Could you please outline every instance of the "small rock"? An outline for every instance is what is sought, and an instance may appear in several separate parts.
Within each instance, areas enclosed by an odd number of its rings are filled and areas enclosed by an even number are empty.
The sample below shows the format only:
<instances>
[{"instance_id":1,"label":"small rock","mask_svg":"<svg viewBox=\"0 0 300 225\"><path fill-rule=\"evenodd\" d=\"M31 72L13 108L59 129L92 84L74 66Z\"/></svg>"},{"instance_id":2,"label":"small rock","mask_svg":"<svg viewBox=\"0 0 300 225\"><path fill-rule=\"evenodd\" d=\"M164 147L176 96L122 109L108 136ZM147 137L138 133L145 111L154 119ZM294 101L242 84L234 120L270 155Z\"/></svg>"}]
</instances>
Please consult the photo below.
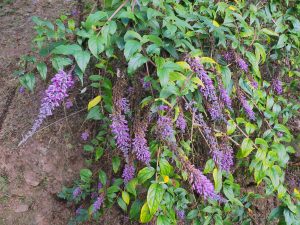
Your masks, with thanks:
<instances>
[{"instance_id":1,"label":"small rock","mask_svg":"<svg viewBox=\"0 0 300 225\"><path fill-rule=\"evenodd\" d=\"M28 171L24 173L24 178L27 184L31 185L32 186L38 186L40 184L41 180L39 176L35 173L31 171Z\"/></svg>"},{"instance_id":2,"label":"small rock","mask_svg":"<svg viewBox=\"0 0 300 225\"><path fill-rule=\"evenodd\" d=\"M26 212L27 210L28 212L29 206L25 204L21 204L17 206L16 206L14 210L14 212L19 213Z\"/></svg>"}]
</instances>

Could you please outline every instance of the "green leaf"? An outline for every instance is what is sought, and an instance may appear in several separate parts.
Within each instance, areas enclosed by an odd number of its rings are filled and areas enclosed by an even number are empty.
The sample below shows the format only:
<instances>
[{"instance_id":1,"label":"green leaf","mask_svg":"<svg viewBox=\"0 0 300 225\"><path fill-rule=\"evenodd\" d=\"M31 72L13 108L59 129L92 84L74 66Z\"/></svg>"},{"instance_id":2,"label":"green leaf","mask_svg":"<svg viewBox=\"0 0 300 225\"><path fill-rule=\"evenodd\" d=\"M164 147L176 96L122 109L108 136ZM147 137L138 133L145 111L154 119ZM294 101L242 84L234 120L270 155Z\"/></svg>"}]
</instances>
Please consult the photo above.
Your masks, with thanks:
<instances>
[{"instance_id":1,"label":"green leaf","mask_svg":"<svg viewBox=\"0 0 300 225\"><path fill-rule=\"evenodd\" d=\"M62 57L54 57L51 59L52 65L57 71L58 71L62 69L64 69L65 66L72 64L72 60L68 58Z\"/></svg>"},{"instance_id":2,"label":"green leaf","mask_svg":"<svg viewBox=\"0 0 300 225\"><path fill-rule=\"evenodd\" d=\"M127 206L125 202L124 202L122 198L118 198L117 202L120 207L121 209L122 207L122 210L126 212L127 210Z\"/></svg>"},{"instance_id":3,"label":"green leaf","mask_svg":"<svg viewBox=\"0 0 300 225\"><path fill-rule=\"evenodd\" d=\"M147 197L147 201L149 208L150 214L153 215L155 214L159 207L161 201L162 201L165 191L161 184L157 183L152 183L154 184L151 184L148 190Z\"/></svg>"},{"instance_id":4,"label":"green leaf","mask_svg":"<svg viewBox=\"0 0 300 225\"><path fill-rule=\"evenodd\" d=\"M102 170L100 170L99 173L99 179L103 186L105 186L107 182L107 177L106 173Z\"/></svg>"},{"instance_id":5,"label":"green leaf","mask_svg":"<svg viewBox=\"0 0 300 225\"><path fill-rule=\"evenodd\" d=\"M121 161L119 157L118 156L114 156L112 159L112 164L114 173L117 173L120 167Z\"/></svg>"},{"instance_id":6,"label":"green leaf","mask_svg":"<svg viewBox=\"0 0 300 225\"><path fill-rule=\"evenodd\" d=\"M25 74L24 76L20 77L20 82L22 85L23 86L30 90L31 91L33 91L35 84L35 78L33 74L29 73L30 74Z\"/></svg>"},{"instance_id":7,"label":"green leaf","mask_svg":"<svg viewBox=\"0 0 300 225\"><path fill-rule=\"evenodd\" d=\"M126 191L122 191L122 198L124 202L128 205L129 205L130 201L130 197L128 193Z\"/></svg>"},{"instance_id":8,"label":"green leaf","mask_svg":"<svg viewBox=\"0 0 300 225\"><path fill-rule=\"evenodd\" d=\"M229 120L227 124L227 134L229 135L233 134L236 129L236 124L233 120Z\"/></svg>"},{"instance_id":9,"label":"green leaf","mask_svg":"<svg viewBox=\"0 0 300 225\"><path fill-rule=\"evenodd\" d=\"M153 217L153 216L150 212L147 202L145 202L141 210L140 218L140 222L142 223L146 223L150 222Z\"/></svg>"},{"instance_id":10,"label":"green leaf","mask_svg":"<svg viewBox=\"0 0 300 225\"><path fill-rule=\"evenodd\" d=\"M159 161L160 170L160 174L163 175L165 175L170 176L170 175L173 171L174 170L172 166L170 164L165 158L161 158Z\"/></svg>"},{"instance_id":11,"label":"green leaf","mask_svg":"<svg viewBox=\"0 0 300 225\"><path fill-rule=\"evenodd\" d=\"M139 172L137 177L140 184L144 183L146 181L152 177L155 173L155 169L152 167L146 167L141 170Z\"/></svg>"},{"instance_id":12,"label":"green leaf","mask_svg":"<svg viewBox=\"0 0 300 225\"><path fill-rule=\"evenodd\" d=\"M140 51L141 45L142 44L138 41L134 40L128 40L125 45L124 51L124 55L126 59L127 60L128 60L138 51Z\"/></svg>"},{"instance_id":13,"label":"green leaf","mask_svg":"<svg viewBox=\"0 0 300 225\"><path fill-rule=\"evenodd\" d=\"M238 158L242 158L246 157L252 152L254 148L253 147L253 141L249 138L245 138L242 143L241 146L241 148L237 155Z\"/></svg>"},{"instance_id":14,"label":"green leaf","mask_svg":"<svg viewBox=\"0 0 300 225\"><path fill-rule=\"evenodd\" d=\"M45 80L47 75L47 67L45 63L43 62L41 62L37 64L37 69L41 76L43 80Z\"/></svg>"},{"instance_id":15,"label":"green leaf","mask_svg":"<svg viewBox=\"0 0 300 225\"><path fill-rule=\"evenodd\" d=\"M283 34L281 35L280 36L278 42L275 48L280 49L278 48L283 48L285 46L288 39L288 36L284 34Z\"/></svg>"},{"instance_id":16,"label":"green leaf","mask_svg":"<svg viewBox=\"0 0 300 225\"><path fill-rule=\"evenodd\" d=\"M138 180L137 179L133 179L127 183L125 189L130 193L136 197L137 195L136 191L136 187L138 183Z\"/></svg>"},{"instance_id":17,"label":"green leaf","mask_svg":"<svg viewBox=\"0 0 300 225\"><path fill-rule=\"evenodd\" d=\"M170 222L167 216L165 215L161 215L157 217L156 225L169 225L170 223Z\"/></svg>"},{"instance_id":18,"label":"green leaf","mask_svg":"<svg viewBox=\"0 0 300 225\"><path fill-rule=\"evenodd\" d=\"M88 121L90 119L95 120L101 120L103 118L100 112L100 106L96 105L98 106L93 107L88 113L87 118Z\"/></svg>"},{"instance_id":19,"label":"green leaf","mask_svg":"<svg viewBox=\"0 0 300 225\"><path fill-rule=\"evenodd\" d=\"M82 50L80 46L76 44L71 44L69 45L60 45L53 49L51 52L53 54L69 55L73 55L77 52Z\"/></svg>"},{"instance_id":20,"label":"green leaf","mask_svg":"<svg viewBox=\"0 0 300 225\"><path fill-rule=\"evenodd\" d=\"M103 148L98 147L95 152L95 160L98 161L102 156L104 152Z\"/></svg>"},{"instance_id":21,"label":"green leaf","mask_svg":"<svg viewBox=\"0 0 300 225\"><path fill-rule=\"evenodd\" d=\"M105 18L106 20L107 18L107 14L106 12L98 11L97 12L89 15L86 20L85 25L84 23L85 28L90 29L91 29L93 25L94 25L99 21Z\"/></svg>"},{"instance_id":22,"label":"green leaf","mask_svg":"<svg viewBox=\"0 0 300 225\"><path fill-rule=\"evenodd\" d=\"M203 173L206 174L211 172L211 170L212 172L215 166L215 164L214 160L210 159L206 162L205 167Z\"/></svg>"},{"instance_id":23,"label":"green leaf","mask_svg":"<svg viewBox=\"0 0 300 225\"><path fill-rule=\"evenodd\" d=\"M221 169L219 169L215 168L213 171L213 175L215 186L215 190L217 193L220 192L220 191L222 187L222 173Z\"/></svg>"},{"instance_id":24,"label":"green leaf","mask_svg":"<svg viewBox=\"0 0 300 225\"><path fill-rule=\"evenodd\" d=\"M88 46L92 54L97 58L98 58L98 54L104 51L105 48L104 47L102 40L100 36L95 36L97 35L93 36L88 40Z\"/></svg>"},{"instance_id":25,"label":"green leaf","mask_svg":"<svg viewBox=\"0 0 300 225\"><path fill-rule=\"evenodd\" d=\"M261 56L262 60L261 62L264 63L266 59L266 52L264 46L258 43L254 43L255 49L255 54L258 62L259 61Z\"/></svg>"},{"instance_id":26,"label":"green leaf","mask_svg":"<svg viewBox=\"0 0 300 225\"><path fill-rule=\"evenodd\" d=\"M279 36L279 34L273 31L266 28L264 28L259 31L262 32L268 35L273 36Z\"/></svg>"},{"instance_id":27,"label":"green leaf","mask_svg":"<svg viewBox=\"0 0 300 225\"><path fill-rule=\"evenodd\" d=\"M148 58L139 53L137 53L132 57L130 59L128 65L128 73L131 74L135 72L138 68L148 61Z\"/></svg>"},{"instance_id":28,"label":"green leaf","mask_svg":"<svg viewBox=\"0 0 300 225\"><path fill-rule=\"evenodd\" d=\"M94 151L94 147L91 145L84 145L84 151L89 152L90 152Z\"/></svg>"},{"instance_id":29,"label":"green leaf","mask_svg":"<svg viewBox=\"0 0 300 225\"><path fill-rule=\"evenodd\" d=\"M83 182L89 183L91 179L92 175L92 172L88 169L81 169L80 172L80 177Z\"/></svg>"},{"instance_id":30,"label":"green leaf","mask_svg":"<svg viewBox=\"0 0 300 225\"><path fill-rule=\"evenodd\" d=\"M87 66L89 62L90 58L90 53L87 51L78 51L74 53L74 56L77 63L82 72L84 73Z\"/></svg>"},{"instance_id":31,"label":"green leaf","mask_svg":"<svg viewBox=\"0 0 300 225\"><path fill-rule=\"evenodd\" d=\"M191 210L189 213L188 213L186 218L189 220L191 220L197 217L198 215L198 210L196 209Z\"/></svg>"},{"instance_id":32,"label":"green leaf","mask_svg":"<svg viewBox=\"0 0 300 225\"><path fill-rule=\"evenodd\" d=\"M139 218L140 210L142 206L142 202L138 199L136 199L133 203L130 209L129 216L132 221L133 219L136 220Z\"/></svg>"}]
</instances>

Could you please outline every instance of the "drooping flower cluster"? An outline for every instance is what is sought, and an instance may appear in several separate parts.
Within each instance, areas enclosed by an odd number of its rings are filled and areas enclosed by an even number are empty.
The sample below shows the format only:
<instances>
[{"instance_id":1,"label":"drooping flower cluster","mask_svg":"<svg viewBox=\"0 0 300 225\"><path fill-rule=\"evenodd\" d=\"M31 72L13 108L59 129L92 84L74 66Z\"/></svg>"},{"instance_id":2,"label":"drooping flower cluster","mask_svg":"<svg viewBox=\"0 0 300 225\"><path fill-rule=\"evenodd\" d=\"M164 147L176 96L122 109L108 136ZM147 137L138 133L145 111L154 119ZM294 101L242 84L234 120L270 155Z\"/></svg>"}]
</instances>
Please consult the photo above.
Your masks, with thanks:
<instances>
[{"instance_id":1,"label":"drooping flower cluster","mask_svg":"<svg viewBox=\"0 0 300 225\"><path fill-rule=\"evenodd\" d=\"M111 115L112 124L110 125L113 134L114 134L117 146L123 153L125 157L126 158L127 158L131 140L130 141L129 129L127 121L124 115L116 113L115 113Z\"/></svg>"},{"instance_id":2,"label":"drooping flower cluster","mask_svg":"<svg viewBox=\"0 0 300 225\"><path fill-rule=\"evenodd\" d=\"M209 199L208 198L220 201L223 200L219 195L215 193L214 187L213 185L208 178L204 175L202 173L199 169L196 169L194 165L187 159L187 157L182 154L178 148L176 142L169 142L168 145L171 150L176 154L184 170L188 173L189 177L189 182L192 188L197 194L201 196L205 199Z\"/></svg>"},{"instance_id":3,"label":"drooping flower cluster","mask_svg":"<svg viewBox=\"0 0 300 225\"><path fill-rule=\"evenodd\" d=\"M222 112L220 106L213 83L212 79L210 78L200 62L197 58L188 58L186 61L190 66L192 70L196 73L199 78L203 83L204 84L199 86L200 92L201 92L209 104L208 109L212 119L214 120L223 118Z\"/></svg>"},{"instance_id":4,"label":"drooping flower cluster","mask_svg":"<svg viewBox=\"0 0 300 225\"><path fill-rule=\"evenodd\" d=\"M276 94L281 95L283 93L282 82L277 78L276 78L272 80L272 87Z\"/></svg>"},{"instance_id":5,"label":"drooping flower cluster","mask_svg":"<svg viewBox=\"0 0 300 225\"><path fill-rule=\"evenodd\" d=\"M240 57L237 57L236 62L237 64L240 68L241 69L245 72L248 72L248 65L245 60Z\"/></svg>"},{"instance_id":6,"label":"drooping flower cluster","mask_svg":"<svg viewBox=\"0 0 300 225\"><path fill-rule=\"evenodd\" d=\"M222 102L228 109L232 109L232 101L227 91L224 87L221 81L219 81L219 85L220 97L222 101Z\"/></svg>"},{"instance_id":7,"label":"drooping flower cluster","mask_svg":"<svg viewBox=\"0 0 300 225\"><path fill-rule=\"evenodd\" d=\"M145 133L147 129L147 125L142 123L138 123L135 127L135 135L133 141L133 150L132 148L133 153L135 153L137 159L146 164L147 165L149 164L151 155L149 149L147 141L145 137L146 136Z\"/></svg>"},{"instance_id":8,"label":"drooping flower cluster","mask_svg":"<svg viewBox=\"0 0 300 225\"><path fill-rule=\"evenodd\" d=\"M224 59L228 62L232 61L233 59L234 61L235 56L234 52L231 50L227 51L223 54Z\"/></svg>"},{"instance_id":9,"label":"drooping flower cluster","mask_svg":"<svg viewBox=\"0 0 300 225\"><path fill-rule=\"evenodd\" d=\"M198 194L204 198L205 200L209 198L212 199L216 200L220 200L221 199L220 196L215 193L213 184L211 182L205 175L204 176L200 170L193 167L193 168L190 169L190 174L189 181L191 184L193 190Z\"/></svg>"},{"instance_id":10,"label":"drooping flower cluster","mask_svg":"<svg viewBox=\"0 0 300 225\"><path fill-rule=\"evenodd\" d=\"M219 158L219 155L218 157L220 151L217 140L214 135L211 129L206 122L205 122L201 113L199 113L195 115L195 122L197 122L201 127L202 132L203 130L203 134L209 145L211 153L212 153L215 158ZM218 163L218 162L219 161L215 162Z\"/></svg>"},{"instance_id":11,"label":"drooping flower cluster","mask_svg":"<svg viewBox=\"0 0 300 225\"><path fill-rule=\"evenodd\" d=\"M234 158L233 154L233 150L231 146L228 143L224 142L223 142L220 147L222 150L222 158L220 163L221 167L221 169L226 171L230 171L230 169L233 165L234 163L233 158Z\"/></svg>"},{"instance_id":12,"label":"drooping flower cluster","mask_svg":"<svg viewBox=\"0 0 300 225\"><path fill-rule=\"evenodd\" d=\"M180 129L181 132L184 133L187 125L186 121L184 117L184 114L181 112L178 117L176 121L176 127Z\"/></svg>"},{"instance_id":13,"label":"drooping flower cluster","mask_svg":"<svg viewBox=\"0 0 300 225\"><path fill-rule=\"evenodd\" d=\"M39 114L37 119L35 121L31 129L23 138L19 144L20 145L26 142L38 129L42 124L46 117L51 116L53 113L54 109L60 106L64 99L68 97L68 90L74 85L74 81L71 73L67 73L62 70L61 70L51 79L51 83L46 90L44 96L42 100L41 106L39 110Z\"/></svg>"},{"instance_id":14,"label":"drooping flower cluster","mask_svg":"<svg viewBox=\"0 0 300 225\"><path fill-rule=\"evenodd\" d=\"M163 139L163 140L170 141L174 141L174 132L172 120L170 117L166 116L162 116L160 115L157 122L156 131L157 135Z\"/></svg>"},{"instance_id":15,"label":"drooping flower cluster","mask_svg":"<svg viewBox=\"0 0 300 225\"><path fill-rule=\"evenodd\" d=\"M73 102L69 99L67 99L65 103L65 107L68 109L71 109L69 108L73 107Z\"/></svg>"},{"instance_id":16,"label":"drooping flower cluster","mask_svg":"<svg viewBox=\"0 0 300 225\"><path fill-rule=\"evenodd\" d=\"M134 178L135 170L135 169L134 165L126 164L123 171L122 177L124 181L125 185L126 184L131 180Z\"/></svg>"},{"instance_id":17,"label":"drooping flower cluster","mask_svg":"<svg viewBox=\"0 0 300 225\"><path fill-rule=\"evenodd\" d=\"M256 118L255 119L255 114L253 110L246 99L246 97L242 94L244 93L239 92L238 95L239 99L241 102L242 106L245 111L247 115L250 120L255 120Z\"/></svg>"},{"instance_id":18,"label":"drooping flower cluster","mask_svg":"<svg viewBox=\"0 0 300 225\"><path fill-rule=\"evenodd\" d=\"M96 200L93 204L93 208L92 212L93 214L97 212L101 207L104 201L104 199L103 195L99 195L101 196L98 196Z\"/></svg>"}]
</instances>

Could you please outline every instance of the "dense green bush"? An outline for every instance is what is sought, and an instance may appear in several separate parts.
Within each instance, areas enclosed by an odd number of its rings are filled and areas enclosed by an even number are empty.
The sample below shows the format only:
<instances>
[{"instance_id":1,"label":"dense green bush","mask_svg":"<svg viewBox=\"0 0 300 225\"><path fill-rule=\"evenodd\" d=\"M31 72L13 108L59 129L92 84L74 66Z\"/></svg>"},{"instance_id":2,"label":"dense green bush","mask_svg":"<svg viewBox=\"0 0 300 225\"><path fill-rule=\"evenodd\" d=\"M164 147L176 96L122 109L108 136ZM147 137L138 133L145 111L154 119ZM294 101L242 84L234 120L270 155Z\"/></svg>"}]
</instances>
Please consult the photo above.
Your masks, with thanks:
<instances>
[{"instance_id":1,"label":"dense green bush","mask_svg":"<svg viewBox=\"0 0 300 225\"><path fill-rule=\"evenodd\" d=\"M90 155L90 167L80 170L80 179L70 188L64 188L59 196L75 204L78 209L70 224L74 224L91 219L96 219L103 214L104 209L116 204L129 215L130 220L146 223L154 219L158 225L181 223L185 221L189 224L251 224L251 206L254 199L276 196L280 203L271 213L267 220L280 220L280 224L299 224L300 217L299 190L289 191L285 183L285 170L294 150L289 144L293 137L286 123L298 112L297 96L293 95L299 86L300 4L293 1L216 1L140 0L124 1L105 1L100 11L92 11L77 27L75 21L67 16L62 16L53 23L34 17L36 35L34 42L41 61L27 57L28 63L34 64L42 79L47 80L51 70L59 71L52 80L43 99L39 116L30 132L24 137L21 144L27 140L68 96L68 92L74 85L82 86L82 93L92 97L88 104L87 120L95 124L97 133L83 149ZM252 175L254 183L265 188L265 194L249 193L242 192L235 178ZM35 83L35 70L29 71L19 71L21 84L33 92ZM104 170L103 164L111 165L113 170ZM88 133L83 133L83 139L88 139Z\"/></svg>"}]
</instances>

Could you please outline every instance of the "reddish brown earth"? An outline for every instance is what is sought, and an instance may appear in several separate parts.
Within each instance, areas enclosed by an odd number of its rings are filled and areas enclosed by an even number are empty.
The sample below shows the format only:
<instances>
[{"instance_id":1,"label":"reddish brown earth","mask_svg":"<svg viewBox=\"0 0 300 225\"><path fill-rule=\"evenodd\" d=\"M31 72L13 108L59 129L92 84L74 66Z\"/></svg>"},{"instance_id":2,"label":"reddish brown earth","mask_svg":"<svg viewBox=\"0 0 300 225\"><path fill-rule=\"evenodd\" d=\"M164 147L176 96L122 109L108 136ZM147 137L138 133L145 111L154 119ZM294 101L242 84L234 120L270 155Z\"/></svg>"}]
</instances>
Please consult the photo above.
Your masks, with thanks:
<instances>
[{"instance_id":1,"label":"reddish brown earth","mask_svg":"<svg viewBox=\"0 0 300 225\"><path fill-rule=\"evenodd\" d=\"M73 1L51 0L39 0L35 1L27 0L13 0L5 4L0 1L0 111L0 225L65 225L74 213L74 209L57 198L57 194L63 186L71 185L73 180L77 178L80 168L84 167L84 158L82 154L82 143L78 143L80 133L86 128L82 125L85 111L77 112L81 109L75 105L72 110L68 111L61 110L43 124L44 128L35 135L24 145L17 147L20 140L27 130L29 130L37 114L42 91L46 85L39 82L34 94L18 92L19 84L13 73L21 56L31 52L31 41L34 36L31 19L32 15L39 16L45 19L53 19L71 10ZM106 213L103 219L95 224L126 224L122 215L118 209L113 209Z\"/></svg>"}]
</instances>

